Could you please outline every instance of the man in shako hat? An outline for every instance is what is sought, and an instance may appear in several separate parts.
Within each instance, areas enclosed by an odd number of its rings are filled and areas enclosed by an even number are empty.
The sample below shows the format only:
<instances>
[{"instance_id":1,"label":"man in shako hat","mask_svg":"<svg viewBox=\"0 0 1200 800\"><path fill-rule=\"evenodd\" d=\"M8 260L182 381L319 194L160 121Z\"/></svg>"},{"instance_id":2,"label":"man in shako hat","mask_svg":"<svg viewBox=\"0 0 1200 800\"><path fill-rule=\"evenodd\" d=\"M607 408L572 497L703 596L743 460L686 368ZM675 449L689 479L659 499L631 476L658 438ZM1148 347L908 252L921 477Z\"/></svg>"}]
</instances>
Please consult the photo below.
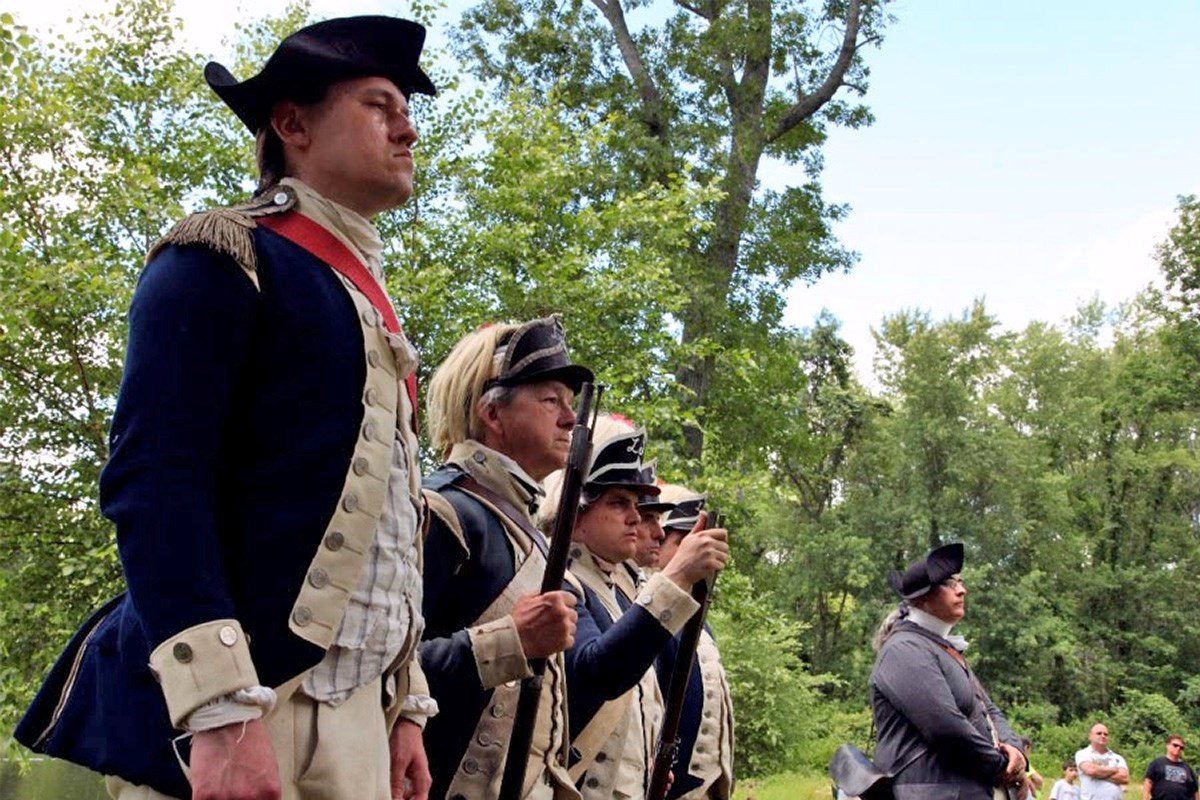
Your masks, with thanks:
<instances>
[{"instance_id":1,"label":"man in shako hat","mask_svg":"<svg viewBox=\"0 0 1200 800\"><path fill-rule=\"evenodd\" d=\"M937 548L910 564L903 574L891 570L888 581L902 602L885 618L875 636L876 660L869 682L873 715L878 737L874 755L877 767L893 777L893 790L896 800L992 800L995 787L1020 787L1028 764L1017 737L965 661L966 641L951 630L965 616L966 587L960 575L965 557L962 543L952 543Z\"/></svg>"},{"instance_id":2,"label":"man in shako hat","mask_svg":"<svg viewBox=\"0 0 1200 800\"><path fill-rule=\"evenodd\" d=\"M446 462L424 481L431 516L425 543L425 640L421 646L421 659L440 712L425 729L435 797L486 798L498 795L519 695L519 679L531 675L529 659L548 658L547 671L522 796L532 798L578 798L565 767L567 749L565 676L561 652L572 643L576 620L575 596L563 590L540 595L548 542L532 521L544 497L542 479L565 463L576 418L571 406L582 384L593 380L591 371L569 360L563 328L558 318L542 318L523 323L485 326L461 339L431 379L427 401L431 440Z\"/></svg>"},{"instance_id":3,"label":"man in shako hat","mask_svg":"<svg viewBox=\"0 0 1200 800\"><path fill-rule=\"evenodd\" d=\"M728 800L732 794L734 780L733 774L734 723L730 688L715 639L707 623L701 631L684 699L678 732L679 742L674 770L674 778L667 792L667 800ZM659 554L660 567L669 564L681 544L699 522L707 497L679 485L663 484L660 499L673 505L660 521L665 536ZM679 634L664 648L656 663L659 684L664 696L668 696L680 642Z\"/></svg>"},{"instance_id":4,"label":"man in shako hat","mask_svg":"<svg viewBox=\"0 0 1200 800\"><path fill-rule=\"evenodd\" d=\"M205 79L256 137L262 192L244 206L199 213L181 222L152 249L132 303L126 366L111 433L111 458L101 478L101 508L115 523L128 591L102 608L73 639L15 734L27 746L110 775L109 791L119 798L426 797L430 780L419 727L436 709L413 655L422 630L414 356L382 285L380 236L369 219L406 201L412 192L414 128L407 112L410 94L435 92L418 62L426 31L416 23L381 16L322 21L285 38L259 74L239 83L219 64L208 64Z\"/></svg>"},{"instance_id":5,"label":"man in shako hat","mask_svg":"<svg viewBox=\"0 0 1200 800\"><path fill-rule=\"evenodd\" d=\"M634 555L620 564L621 568L613 572L614 584L628 599L634 598L648 577L648 573L658 568L660 551L664 537L661 521L663 514L674 508L672 503L664 502L656 492L639 493L637 504L640 519L637 528L637 542ZM640 481L647 487L660 487L657 472L657 459L644 462Z\"/></svg>"},{"instance_id":6,"label":"man in shako hat","mask_svg":"<svg viewBox=\"0 0 1200 800\"><path fill-rule=\"evenodd\" d=\"M614 576L623 561L632 557L637 546L638 496L660 492L657 486L647 483L641 459L646 439L645 431L624 422L602 417L595 432L592 458L584 479L583 494L573 534L570 571L584 587L575 640L566 655L570 727L573 759L569 774L578 782L583 798L645 798L662 712L662 701L653 667L655 657L699 607L689 594L694 583L723 568L729 555L724 529L702 530L689 537L670 565L649 578L632 600L616 587ZM548 479L548 508L559 486Z\"/></svg>"}]
</instances>

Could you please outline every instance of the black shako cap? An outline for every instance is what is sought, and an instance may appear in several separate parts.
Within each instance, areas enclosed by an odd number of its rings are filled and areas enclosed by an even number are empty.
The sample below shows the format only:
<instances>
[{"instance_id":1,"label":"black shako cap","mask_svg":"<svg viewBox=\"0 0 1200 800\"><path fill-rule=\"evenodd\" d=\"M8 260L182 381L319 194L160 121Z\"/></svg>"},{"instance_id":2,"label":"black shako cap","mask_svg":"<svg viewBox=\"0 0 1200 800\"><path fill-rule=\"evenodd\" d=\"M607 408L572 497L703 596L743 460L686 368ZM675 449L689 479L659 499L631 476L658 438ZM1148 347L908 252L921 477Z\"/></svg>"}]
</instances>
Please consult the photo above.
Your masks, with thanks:
<instances>
[{"instance_id":1,"label":"black shako cap","mask_svg":"<svg viewBox=\"0 0 1200 800\"><path fill-rule=\"evenodd\" d=\"M964 549L962 543L952 543L933 549L924 559L911 563L902 576L893 569L888 576L889 582L894 590L905 600L911 600L926 594L935 586L951 576L960 572L964 561Z\"/></svg>"},{"instance_id":2,"label":"black shako cap","mask_svg":"<svg viewBox=\"0 0 1200 800\"><path fill-rule=\"evenodd\" d=\"M511 387L537 381L558 380L578 394L583 383L594 381L593 373L587 367L571 363L567 350L564 330L560 319L556 315L526 322L498 343L497 352L499 362L496 368L496 377L486 382L485 389L496 385Z\"/></svg>"},{"instance_id":3,"label":"black shako cap","mask_svg":"<svg viewBox=\"0 0 1200 800\"><path fill-rule=\"evenodd\" d=\"M239 83L226 67L216 62L209 62L203 71L207 83L254 134L266 124L272 107L278 101L314 102L335 82L359 77L380 76L389 79L407 96L412 93L437 94L434 85L418 64L426 33L424 26L412 21L391 17L374 15L336 18L307 26L284 39L258 74Z\"/></svg>"},{"instance_id":4,"label":"black shako cap","mask_svg":"<svg viewBox=\"0 0 1200 800\"><path fill-rule=\"evenodd\" d=\"M676 508L675 503L660 501L659 492L649 494L644 489L639 489L639 495L637 503L639 511L664 513ZM641 471L640 479L644 485L658 489L657 468L657 460L655 459L649 462L645 462Z\"/></svg>"},{"instance_id":5,"label":"black shako cap","mask_svg":"<svg viewBox=\"0 0 1200 800\"><path fill-rule=\"evenodd\" d=\"M698 520L700 514L703 510L707 499L707 495L689 495L675 502L674 508L665 515L661 523L665 531L675 531L690 532Z\"/></svg>"},{"instance_id":6,"label":"black shako cap","mask_svg":"<svg viewBox=\"0 0 1200 800\"><path fill-rule=\"evenodd\" d=\"M631 432L617 435L604 441L594 443L592 455L584 480L584 486L587 490L599 493L611 488L626 488L637 492L639 496L658 496L662 490L653 482L647 483L641 460L646 440L646 431L640 428Z\"/></svg>"}]
</instances>

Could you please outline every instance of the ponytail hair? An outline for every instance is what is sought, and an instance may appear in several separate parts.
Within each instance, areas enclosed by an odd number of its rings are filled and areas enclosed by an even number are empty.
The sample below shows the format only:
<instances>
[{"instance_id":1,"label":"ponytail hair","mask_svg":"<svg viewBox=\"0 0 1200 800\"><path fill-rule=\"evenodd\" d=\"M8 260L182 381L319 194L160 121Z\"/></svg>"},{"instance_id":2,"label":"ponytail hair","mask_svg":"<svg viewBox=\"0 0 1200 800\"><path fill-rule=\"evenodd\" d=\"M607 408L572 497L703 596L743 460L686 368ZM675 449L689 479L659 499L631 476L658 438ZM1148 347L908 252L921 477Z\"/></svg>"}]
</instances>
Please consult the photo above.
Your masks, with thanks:
<instances>
[{"instance_id":1,"label":"ponytail hair","mask_svg":"<svg viewBox=\"0 0 1200 800\"><path fill-rule=\"evenodd\" d=\"M890 636L896 624L901 620L908 616L910 609L906 602L901 602L885 616L875 633L872 639L872 647L877 653Z\"/></svg>"}]
</instances>

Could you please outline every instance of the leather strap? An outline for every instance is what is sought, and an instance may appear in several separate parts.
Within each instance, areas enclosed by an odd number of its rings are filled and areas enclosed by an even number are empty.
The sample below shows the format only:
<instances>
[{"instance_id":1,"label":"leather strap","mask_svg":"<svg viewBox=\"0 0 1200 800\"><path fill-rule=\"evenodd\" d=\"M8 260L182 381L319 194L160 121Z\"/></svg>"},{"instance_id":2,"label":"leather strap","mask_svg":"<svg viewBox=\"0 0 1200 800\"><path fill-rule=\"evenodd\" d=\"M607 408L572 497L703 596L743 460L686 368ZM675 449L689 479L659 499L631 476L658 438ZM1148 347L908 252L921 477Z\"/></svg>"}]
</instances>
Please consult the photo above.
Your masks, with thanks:
<instances>
[{"instance_id":1,"label":"leather strap","mask_svg":"<svg viewBox=\"0 0 1200 800\"><path fill-rule=\"evenodd\" d=\"M543 556L548 556L548 544L543 534L534 526L530 522L527 516L508 500L479 482L472 476L464 472L454 480L453 484L471 493L479 496L495 507L522 530L531 540Z\"/></svg>"},{"instance_id":2,"label":"leather strap","mask_svg":"<svg viewBox=\"0 0 1200 800\"><path fill-rule=\"evenodd\" d=\"M392 304L380 284L370 273L360 259L356 256L335 236L318 223L300 213L293 211L281 215L262 217L257 220L258 225L268 228L327 264L348 279L365 296L380 314L388 331L394 334L402 334L402 329ZM417 430L418 401L416 375L413 371L404 380L413 410L413 430Z\"/></svg>"}]
</instances>

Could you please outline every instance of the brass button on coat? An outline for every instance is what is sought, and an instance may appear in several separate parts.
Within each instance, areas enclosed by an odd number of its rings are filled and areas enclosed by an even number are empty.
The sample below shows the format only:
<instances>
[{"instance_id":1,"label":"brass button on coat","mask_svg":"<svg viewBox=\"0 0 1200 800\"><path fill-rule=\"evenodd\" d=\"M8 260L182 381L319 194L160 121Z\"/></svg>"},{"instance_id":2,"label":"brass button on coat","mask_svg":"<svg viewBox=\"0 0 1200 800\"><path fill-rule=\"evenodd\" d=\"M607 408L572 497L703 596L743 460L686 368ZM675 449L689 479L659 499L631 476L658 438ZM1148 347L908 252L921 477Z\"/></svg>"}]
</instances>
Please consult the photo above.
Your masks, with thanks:
<instances>
[{"instance_id":1,"label":"brass button on coat","mask_svg":"<svg viewBox=\"0 0 1200 800\"><path fill-rule=\"evenodd\" d=\"M181 663L188 663L192 661L193 657L193 650L186 642L180 642L173 645L172 653L176 660Z\"/></svg>"},{"instance_id":2,"label":"brass button on coat","mask_svg":"<svg viewBox=\"0 0 1200 800\"><path fill-rule=\"evenodd\" d=\"M359 507L359 501L356 494L350 493L343 497L342 506L345 511L351 513L355 512Z\"/></svg>"},{"instance_id":3,"label":"brass button on coat","mask_svg":"<svg viewBox=\"0 0 1200 800\"><path fill-rule=\"evenodd\" d=\"M379 353L374 350L368 351L367 358L368 364L372 367L378 367L381 360Z\"/></svg>"},{"instance_id":4,"label":"brass button on coat","mask_svg":"<svg viewBox=\"0 0 1200 800\"><path fill-rule=\"evenodd\" d=\"M344 546L345 540L344 534L339 531L333 531L326 535L324 542L326 548L332 551L340 550Z\"/></svg>"},{"instance_id":5,"label":"brass button on coat","mask_svg":"<svg viewBox=\"0 0 1200 800\"><path fill-rule=\"evenodd\" d=\"M295 609L293 613L293 620L298 626L303 627L311 623L312 619L312 612L308 607L300 606Z\"/></svg>"},{"instance_id":6,"label":"brass button on coat","mask_svg":"<svg viewBox=\"0 0 1200 800\"><path fill-rule=\"evenodd\" d=\"M367 406L372 407L376 405L378 401L378 390L372 386L366 389L364 396L364 401Z\"/></svg>"},{"instance_id":7,"label":"brass button on coat","mask_svg":"<svg viewBox=\"0 0 1200 800\"><path fill-rule=\"evenodd\" d=\"M328 574L323 568L314 568L309 575L309 582L314 588L321 589L327 585L329 580Z\"/></svg>"},{"instance_id":8,"label":"brass button on coat","mask_svg":"<svg viewBox=\"0 0 1200 800\"><path fill-rule=\"evenodd\" d=\"M231 647L238 642L238 632L231 626L227 625L220 628L218 632L218 639L224 646Z\"/></svg>"},{"instance_id":9,"label":"brass button on coat","mask_svg":"<svg viewBox=\"0 0 1200 800\"><path fill-rule=\"evenodd\" d=\"M355 475L361 476L367 473L369 469L369 462L367 458L363 457L358 457L353 461L352 469Z\"/></svg>"}]
</instances>

